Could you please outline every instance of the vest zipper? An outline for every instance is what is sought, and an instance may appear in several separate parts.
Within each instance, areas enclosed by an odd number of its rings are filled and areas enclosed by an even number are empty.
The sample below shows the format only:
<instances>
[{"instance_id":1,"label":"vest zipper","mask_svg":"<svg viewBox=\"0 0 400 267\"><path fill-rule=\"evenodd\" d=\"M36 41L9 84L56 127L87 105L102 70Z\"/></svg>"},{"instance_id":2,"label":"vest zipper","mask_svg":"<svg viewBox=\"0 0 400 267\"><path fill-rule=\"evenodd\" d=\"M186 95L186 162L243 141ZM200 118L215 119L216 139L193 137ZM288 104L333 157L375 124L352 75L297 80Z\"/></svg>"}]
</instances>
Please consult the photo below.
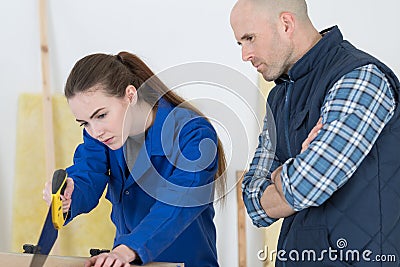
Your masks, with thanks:
<instances>
[{"instance_id":1,"label":"vest zipper","mask_svg":"<svg viewBox=\"0 0 400 267\"><path fill-rule=\"evenodd\" d=\"M288 154L291 159L292 157L291 148L290 144L289 135L289 123L290 111L291 97L293 86L293 82L294 81L290 80L286 83L286 89L285 104L284 108L285 116L285 123L284 121L285 129L285 137L287 148Z\"/></svg>"}]
</instances>

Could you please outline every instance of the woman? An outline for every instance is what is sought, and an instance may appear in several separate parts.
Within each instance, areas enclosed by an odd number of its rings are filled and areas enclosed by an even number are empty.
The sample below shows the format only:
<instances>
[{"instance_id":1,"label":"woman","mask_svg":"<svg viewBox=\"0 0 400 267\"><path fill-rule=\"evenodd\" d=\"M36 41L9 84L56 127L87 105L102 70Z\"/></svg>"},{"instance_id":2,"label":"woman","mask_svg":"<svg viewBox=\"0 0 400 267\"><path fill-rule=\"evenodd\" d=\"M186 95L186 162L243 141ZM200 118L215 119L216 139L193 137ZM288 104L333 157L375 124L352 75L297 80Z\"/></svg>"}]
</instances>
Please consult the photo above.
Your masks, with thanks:
<instances>
[{"instance_id":1,"label":"woman","mask_svg":"<svg viewBox=\"0 0 400 267\"><path fill-rule=\"evenodd\" d=\"M177 262L184 262L186 266L218 266L216 248L216 231L213 223L214 211L213 207L214 187L221 197L225 191L225 171L226 165L223 149L215 131L207 119L197 110L167 88L138 57L126 52L121 52L116 56L101 54L95 54L87 56L77 62L70 73L65 88L65 95L76 120L83 128L83 143L78 146L75 153L73 165L66 170L68 174L67 185L63 198L63 210L69 213L66 224L79 214L91 211L97 204L107 184L108 186L106 197L112 204L111 218L116 227L116 234L112 251L92 257L85 266L129 266L130 262L145 264L152 261ZM47 184L43 199L50 203L50 185Z\"/></svg>"}]
</instances>

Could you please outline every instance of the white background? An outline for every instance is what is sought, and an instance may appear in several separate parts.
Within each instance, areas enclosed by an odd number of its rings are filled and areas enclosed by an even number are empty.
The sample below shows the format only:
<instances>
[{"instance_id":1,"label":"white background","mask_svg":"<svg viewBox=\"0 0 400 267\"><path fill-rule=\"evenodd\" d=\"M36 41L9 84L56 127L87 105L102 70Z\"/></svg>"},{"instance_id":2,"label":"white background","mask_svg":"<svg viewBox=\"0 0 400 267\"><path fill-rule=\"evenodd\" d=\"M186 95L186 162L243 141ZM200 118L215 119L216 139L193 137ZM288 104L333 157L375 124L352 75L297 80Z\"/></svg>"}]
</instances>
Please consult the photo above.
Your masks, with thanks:
<instances>
[{"instance_id":1,"label":"white background","mask_svg":"<svg viewBox=\"0 0 400 267\"><path fill-rule=\"evenodd\" d=\"M191 0L120 0L116 1L96 0L58 0L49 2L49 26L48 30L51 66L51 87L53 92L62 92L63 86L70 69L77 60L85 55L97 52L114 53L124 50L136 53L156 72L184 63L198 61L214 62L225 65L240 72L256 85L258 75L248 63L241 62L240 48L236 44L229 23L229 12L235 1L231 0L218 1L214 0L195 1ZM39 39L38 1L26 0L7 1L2 0L0 4L0 115L0 211L0 251L10 251L11 214L16 140L17 97L24 92L41 93L41 73ZM319 30L336 24L340 27L346 39L387 63L396 73L400 74L399 32L398 12L400 5L397 0L338 0L334 1L308 0L311 19ZM234 191L228 195L228 201L224 210L216 209L216 220L218 231L218 247L221 266L237 266L236 207L236 197ZM256 257L257 251L263 248L262 231L248 225L248 266L254 267L261 266ZM241 90L240 92L255 110L260 110L257 92ZM249 138L248 142L251 149L255 148L258 129L254 123L249 122L248 132ZM231 184L234 179L234 172L244 166L235 166L235 162L231 162L229 172ZM233 148L232 155L241 153L244 149L238 145ZM214 109L206 112L213 113Z\"/></svg>"}]
</instances>

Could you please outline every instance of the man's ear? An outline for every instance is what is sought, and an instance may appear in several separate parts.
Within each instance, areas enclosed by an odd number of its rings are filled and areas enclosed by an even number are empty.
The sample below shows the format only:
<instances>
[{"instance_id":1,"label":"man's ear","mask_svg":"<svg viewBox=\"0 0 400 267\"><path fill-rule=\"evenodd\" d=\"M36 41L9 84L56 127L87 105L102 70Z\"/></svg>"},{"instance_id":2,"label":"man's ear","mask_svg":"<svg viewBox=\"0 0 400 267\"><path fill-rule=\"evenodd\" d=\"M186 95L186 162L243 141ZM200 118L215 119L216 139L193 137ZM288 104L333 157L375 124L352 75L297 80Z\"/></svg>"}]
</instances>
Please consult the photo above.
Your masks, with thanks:
<instances>
[{"instance_id":1,"label":"man's ear","mask_svg":"<svg viewBox=\"0 0 400 267\"><path fill-rule=\"evenodd\" d=\"M126 88L125 96L128 98L129 103L133 105L136 104L137 100L137 92L136 88L132 85L128 85Z\"/></svg>"},{"instance_id":2,"label":"man's ear","mask_svg":"<svg viewBox=\"0 0 400 267\"><path fill-rule=\"evenodd\" d=\"M292 13L288 12L282 12L280 16L280 20L284 28L284 32L290 35L293 33L296 25L296 21L294 16Z\"/></svg>"}]
</instances>

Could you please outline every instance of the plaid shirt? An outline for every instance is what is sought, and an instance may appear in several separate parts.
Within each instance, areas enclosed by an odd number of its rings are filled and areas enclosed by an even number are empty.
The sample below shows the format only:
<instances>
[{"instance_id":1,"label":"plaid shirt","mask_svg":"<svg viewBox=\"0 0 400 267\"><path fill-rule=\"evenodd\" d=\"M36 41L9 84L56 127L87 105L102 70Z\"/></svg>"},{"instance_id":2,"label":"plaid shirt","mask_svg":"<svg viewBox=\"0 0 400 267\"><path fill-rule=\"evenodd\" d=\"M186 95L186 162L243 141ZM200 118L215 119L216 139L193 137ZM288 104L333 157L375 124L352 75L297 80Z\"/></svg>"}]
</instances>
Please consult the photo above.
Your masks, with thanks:
<instances>
[{"instance_id":1,"label":"plaid shirt","mask_svg":"<svg viewBox=\"0 0 400 267\"><path fill-rule=\"evenodd\" d=\"M263 130L259 137L259 143L249 170L245 175L242 186L244 201L249 215L255 225L259 227L271 225L276 219L268 217L260 203L260 199L264 191L271 183L271 173L279 166L283 164L281 176L283 192L288 203L296 212L312 206L318 206L322 204L337 190L347 182L369 152L387 122L392 118L396 104L389 84L383 73L373 64L358 68L345 75L330 89L325 98L321 111L323 127L316 138L312 141L307 150L293 158L288 159L285 163L281 163L275 156L267 129L267 122L265 117Z\"/></svg>"}]
</instances>

